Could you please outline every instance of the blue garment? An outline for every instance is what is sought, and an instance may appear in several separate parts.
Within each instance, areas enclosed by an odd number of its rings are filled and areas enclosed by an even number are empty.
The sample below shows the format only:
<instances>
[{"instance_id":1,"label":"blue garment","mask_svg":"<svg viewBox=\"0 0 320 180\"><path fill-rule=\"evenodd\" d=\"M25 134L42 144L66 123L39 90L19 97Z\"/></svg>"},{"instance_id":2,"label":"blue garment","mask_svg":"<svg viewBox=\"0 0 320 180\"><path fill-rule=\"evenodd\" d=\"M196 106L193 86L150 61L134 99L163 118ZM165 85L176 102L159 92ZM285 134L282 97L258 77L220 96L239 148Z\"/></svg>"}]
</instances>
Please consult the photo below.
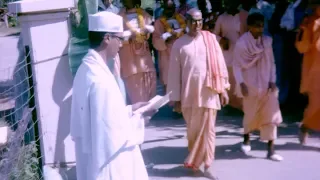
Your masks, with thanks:
<instances>
[{"instance_id":1,"label":"blue garment","mask_svg":"<svg viewBox=\"0 0 320 180\"><path fill-rule=\"evenodd\" d=\"M161 7L157 8L156 8L154 12L154 16L156 20L157 19L161 16L162 16L163 10L163 8Z\"/></svg>"},{"instance_id":2,"label":"blue garment","mask_svg":"<svg viewBox=\"0 0 320 180\"><path fill-rule=\"evenodd\" d=\"M300 7L298 7L295 9L294 16L295 24L295 28L299 27L303 20L306 14L307 14L305 9Z\"/></svg>"},{"instance_id":3,"label":"blue garment","mask_svg":"<svg viewBox=\"0 0 320 180\"><path fill-rule=\"evenodd\" d=\"M284 53L283 55L284 50L283 45L284 45L283 34L279 33L273 35L273 49L275 61L276 69L276 76L277 78L276 83L279 90L279 95L278 99L280 103L280 104L285 103L286 99L287 100L289 89L289 83L288 79L284 73L285 64L283 59L284 57Z\"/></svg>"},{"instance_id":4,"label":"blue garment","mask_svg":"<svg viewBox=\"0 0 320 180\"><path fill-rule=\"evenodd\" d=\"M255 7L250 9L249 14L249 15L253 13L259 13L263 15L264 17L264 34L270 36L269 30L268 27L269 21L271 18L275 9L275 5L273 4L269 4L269 3L265 1L261 1L257 3L257 6L259 6L259 8Z\"/></svg>"}]
</instances>

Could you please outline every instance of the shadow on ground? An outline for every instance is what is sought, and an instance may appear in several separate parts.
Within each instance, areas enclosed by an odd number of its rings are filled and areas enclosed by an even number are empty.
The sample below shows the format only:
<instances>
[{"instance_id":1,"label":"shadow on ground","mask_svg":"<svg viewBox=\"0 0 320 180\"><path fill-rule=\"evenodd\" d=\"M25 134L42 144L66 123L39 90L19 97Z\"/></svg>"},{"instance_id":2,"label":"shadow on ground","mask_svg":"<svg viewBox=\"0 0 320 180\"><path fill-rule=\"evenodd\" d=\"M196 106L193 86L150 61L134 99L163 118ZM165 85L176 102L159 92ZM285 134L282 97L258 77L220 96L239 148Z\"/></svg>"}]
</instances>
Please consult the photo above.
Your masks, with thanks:
<instances>
[{"instance_id":1,"label":"shadow on ground","mask_svg":"<svg viewBox=\"0 0 320 180\"><path fill-rule=\"evenodd\" d=\"M185 123L182 116L172 112L172 107L166 106L159 110L159 111L146 127L153 128L157 128L159 131L164 130L171 130L180 128L185 127ZM242 127L242 119L243 115L242 111L229 107L227 107L222 110L218 112L218 115L216 125L218 127L222 127L234 130L240 130ZM278 133L279 137L286 136L286 137L291 136L296 137L298 133L298 127L299 123L302 118L302 111L294 113L283 113L283 122L278 129ZM223 135L242 136L242 133L226 132L223 134L217 134L217 138L219 138L219 135Z\"/></svg>"},{"instance_id":2,"label":"shadow on ground","mask_svg":"<svg viewBox=\"0 0 320 180\"><path fill-rule=\"evenodd\" d=\"M171 164L173 165L182 164L187 156L188 155L188 151L186 147L167 147L162 146L153 148L142 151L144 158L156 165L167 165ZM215 160L229 160L250 159L263 159L266 157L260 157L250 156L246 155L239 150L241 143L239 143L232 145L224 145L216 147ZM149 176L162 177L189 177L194 175L190 171L186 169L181 166L177 166L169 169L149 169L148 172ZM320 152L320 148L313 147L307 146L302 146L296 143L288 143L281 145L276 145L276 150L288 150L311 151L315 151ZM261 142L257 139L251 142L252 148L256 150L264 151L266 147L266 144Z\"/></svg>"},{"instance_id":3,"label":"shadow on ground","mask_svg":"<svg viewBox=\"0 0 320 180\"><path fill-rule=\"evenodd\" d=\"M188 154L187 147L171 147L161 146L143 150L143 157L156 165L175 165L180 164L184 161ZM216 137L217 139L222 138L237 138L242 137L241 131L242 125L242 120L243 112L230 108L226 108L218 113L217 126L239 131L238 132L225 130L217 132ZM163 107L150 123L147 127L156 128L160 131L163 130L169 130L178 131L185 128L185 123L181 117L178 117L174 120L172 120L172 111L170 107ZM224 145L216 146L215 159L218 160L258 159L263 159L266 157L260 157L248 156L240 151L241 142L231 145ZM298 115L290 116L284 114L284 122L279 129L278 134L280 138L284 136L287 138L297 138L298 130L298 126L296 122L300 120ZM191 172L180 166L169 169L149 169L149 176L162 177L188 177L193 176ZM284 144L279 144L274 147L278 150L293 151L295 150L302 151L315 151L320 152L320 148L309 146L302 146L297 143L288 142ZM257 138L251 140L251 145L254 150L263 151L266 149L266 145ZM145 142L146 143L150 143L162 141L175 140L185 138L182 134ZM317 133L316 137L320 137Z\"/></svg>"}]
</instances>

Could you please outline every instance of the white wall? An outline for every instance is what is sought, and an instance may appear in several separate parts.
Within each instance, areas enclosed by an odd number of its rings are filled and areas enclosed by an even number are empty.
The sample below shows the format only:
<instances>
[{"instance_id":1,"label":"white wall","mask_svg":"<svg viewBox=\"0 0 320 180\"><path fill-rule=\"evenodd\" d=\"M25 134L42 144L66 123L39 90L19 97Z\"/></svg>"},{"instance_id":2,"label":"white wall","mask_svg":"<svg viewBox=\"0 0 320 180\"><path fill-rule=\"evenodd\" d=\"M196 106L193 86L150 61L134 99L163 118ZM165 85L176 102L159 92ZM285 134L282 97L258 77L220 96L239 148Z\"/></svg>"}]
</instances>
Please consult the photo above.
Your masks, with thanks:
<instances>
[{"instance_id":1,"label":"white wall","mask_svg":"<svg viewBox=\"0 0 320 180\"><path fill-rule=\"evenodd\" d=\"M40 127L42 138L42 155L44 158L44 164L52 164L62 162L75 162L74 150L74 146L69 134L70 109L71 97L72 77L69 68L69 62L67 54L68 50L69 34L69 29L68 12L63 13L54 13L46 14L21 16L19 20L23 23L22 27L24 44L30 46L32 60L34 64L33 68L34 78L36 85L36 96L38 116L40 120Z\"/></svg>"}]
</instances>

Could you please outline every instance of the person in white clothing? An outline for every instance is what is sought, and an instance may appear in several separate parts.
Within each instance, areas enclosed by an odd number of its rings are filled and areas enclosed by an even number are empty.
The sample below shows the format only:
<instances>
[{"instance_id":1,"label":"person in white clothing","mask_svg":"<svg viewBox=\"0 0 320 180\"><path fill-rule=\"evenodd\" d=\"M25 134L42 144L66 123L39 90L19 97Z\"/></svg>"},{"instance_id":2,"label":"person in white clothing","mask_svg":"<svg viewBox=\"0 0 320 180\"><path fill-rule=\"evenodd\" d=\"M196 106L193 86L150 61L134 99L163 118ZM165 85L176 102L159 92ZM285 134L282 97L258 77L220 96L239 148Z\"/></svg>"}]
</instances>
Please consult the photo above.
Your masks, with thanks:
<instances>
[{"instance_id":1,"label":"person in white clothing","mask_svg":"<svg viewBox=\"0 0 320 180\"><path fill-rule=\"evenodd\" d=\"M123 22L122 17L111 12L104 11L89 16L89 39L91 48L88 53L84 58L75 76L73 87L73 92L71 114L71 135L75 143L76 158L77 180L147 180L148 178L139 146L144 140L144 121L149 120L156 110L149 111L142 114L134 112L141 107L147 105L145 101L130 106L126 106L122 94L114 77L107 65L107 61L113 60L122 44Z\"/></svg>"}]
</instances>

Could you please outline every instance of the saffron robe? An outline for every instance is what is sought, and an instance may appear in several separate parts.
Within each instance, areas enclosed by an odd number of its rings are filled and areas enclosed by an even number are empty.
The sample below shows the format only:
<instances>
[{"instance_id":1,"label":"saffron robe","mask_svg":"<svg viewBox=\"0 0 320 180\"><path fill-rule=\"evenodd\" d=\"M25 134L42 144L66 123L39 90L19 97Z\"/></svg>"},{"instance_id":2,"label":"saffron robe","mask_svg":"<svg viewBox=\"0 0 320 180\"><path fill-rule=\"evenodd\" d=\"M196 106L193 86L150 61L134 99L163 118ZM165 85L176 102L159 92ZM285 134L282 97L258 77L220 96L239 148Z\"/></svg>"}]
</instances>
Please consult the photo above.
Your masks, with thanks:
<instances>
[{"instance_id":1,"label":"saffron robe","mask_svg":"<svg viewBox=\"0 0 320 180\"><path fill-rule=\"evenodd\" d=\"M219 94L206 86L207 70L207 53L204 39L201 34L196 37L192 37L188 35L184 35L174 42L171 52L168 76L167 92L173 91L170 97L171 101L180 101L181 103L183 117L184 117L187 124L187 130L189 154L185 161L185 165L188 167L198 168L203 162L206 166L210 166L214 159L215 139L215 119L216 111L221 109ZM213 49L213 53L216 53L216 57L223 59L223 54L214 34L210 34L211 37L217 48ZM226 81L225 88L229 88L229 83Z\"/></svg>"},{"instance_id":2,"label":"saffron robe","mask_svg":"<svg viewBox=\"0 0 320 180\"><path fill-rule=\"evenodd\" d=\"M214 33L218 36L227 38L229 41L229 49L227 50L223 50L224 59L225 59L228 69L229 75L229 79L231 86L229 93L228 93L230 100L229 104L233 107L238 109L242 109L242 99L234 95L235 87L235 81L234 76L232 71L232 67L234 56L234 52L233 54L235 44L236 42L243 33L244 30L243 19L240 19L240 15L239 14L233 15L235 16L226 13L222 13L218 18L214 29ZM241 18L243 18L242 15Z\"/></svg>"},{"instance_id":3,"label":"saffron robe","mask_svg":"<svg viewBox=\"0 0 320 180\"><path fill-rule=\"evenodd\" d=\"M124 80L129 99L132 104L139 102L145 102L149 100L156 95L156 72L149 47L148 41L147 40L142 43L131 42L125 43L123 45L119 52L120 59L121 65L121 75ZM135 13L123 13L124 10L122 10L119 15L126 16L131 26L136 29L139 28L137 14ZM143 11L143 18L146 25L151 25L152 21L152 18L147 12ZM124 22L124 31L129 30L129 29Z\"/></svg>"},{"instance_id":4,"label":"saffron robe","mask_svg":"<svg viewBox=\"0 0 320 180\"><path fill-rule=\"evenodd\" d=\"M309 102L307 107L304 113L304 117L302 122L304 126L308 128L313 130L320 131L320 82L319 78L320 74L320 19L313 16L304 19L303 26L307 27L303 32L301 40L297 39L296 46L299 52L304 54L303 60L302 71L302 76L300 90L301 93L308 95Z\"/></svg>"},{"instance_id":5,"label":"saffron robe","mask_svg":"<svg viewBox=\"0 0 320 180\"><path fill-rule=\"evenodd\" d=\"M162 84L167 85L168 74L169 62L170 54L173 43L167 44L164 42L166 41L161 38L161 35L165 33L166 31L163 24L160 19L157 19L155 22L155 32L154 30L152 41L155 48L158 51L159 55L159 61L160 79ZM169 19L168 22L169 25L175 30L180 28L179 23L174 19Z\"/></svg>"}]
</instances>

